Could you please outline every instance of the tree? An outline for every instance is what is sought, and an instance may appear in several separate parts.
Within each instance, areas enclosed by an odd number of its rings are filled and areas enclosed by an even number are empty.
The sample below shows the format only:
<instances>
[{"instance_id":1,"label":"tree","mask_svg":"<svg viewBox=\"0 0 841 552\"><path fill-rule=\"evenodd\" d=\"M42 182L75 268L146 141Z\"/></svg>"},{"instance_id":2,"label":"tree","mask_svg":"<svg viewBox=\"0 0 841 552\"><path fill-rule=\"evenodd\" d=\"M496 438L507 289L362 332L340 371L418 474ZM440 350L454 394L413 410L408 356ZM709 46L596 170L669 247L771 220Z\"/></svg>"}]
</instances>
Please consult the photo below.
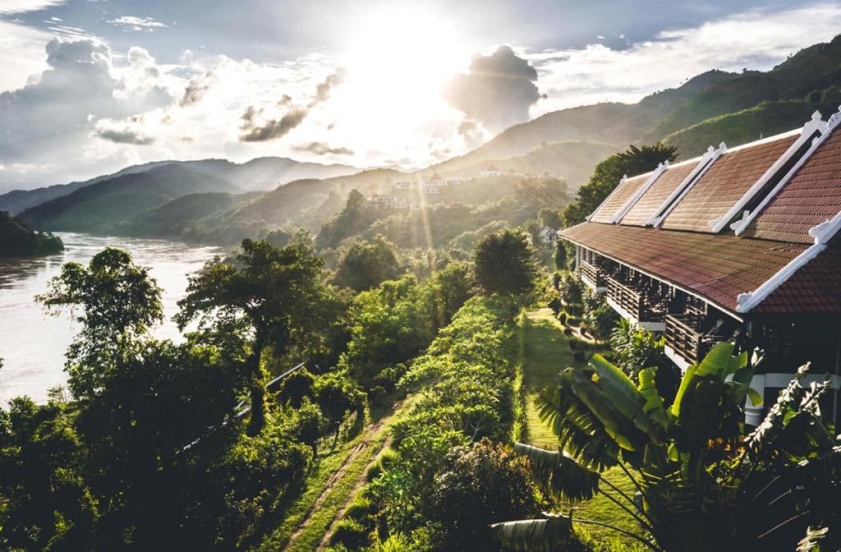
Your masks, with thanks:
<instances>
[{"instance_id":1,"label":"tree","mask_svg":"<svg viewBox=\"0 0 841 552\"><path fill-rule=\"evenodd\" d=\"M474 255L474 271L477 285L488 295L497 294L513 296L522 296L533 292L538 275L538 269L533 248L526 233L521 230L504 229L484 237L477 245Z\"/></svg>"},{"instance_id":2,"label":"tree","mask_svg":"<svg viewBox=\"0 0 841 552\"><path fill-rule=\"evenodd\" d=\"M455 314L467 300L474 296L473 267L471 263L462 261L451 261L443 268L435 272L432 279L438 305L438 326L443 327L449 324Z\"/></svg>"},{"instance_id":3,"label":"tree","mask_svg":"<svg viewBox=\"0 0 841 552\"><path fill-rule=\"evenodd\" d=\"M569 227L582 222L600 205L620 182L623 176L632 177L656 169L658 164L668 161L673 161L677 155L677 146L668 146L659 142L652 146L644 145L640 147L632 145L626 151L613 155L596 165L594 172L587 183L578 190L574 201L565 208L561 216L564 227Z\"/></svg>"},{"instance_id":4,"label":"tree","mask_svg":"<svg viewBox=\"0 0 841 552\"><path fill-rule=\"evenodd\" d=\"M0 496L2 500L0 511L0 547L5 550L38 551L49 549L62 550L85 549L84 539L90 532L96 516L96 506L79 468L83 451L72 425L72 418L65 415L66 406L55 402L39 406L26 397L11 400L8 411L0 408Z\"/></svg>"},{"instance_id":5,"label":"tree","mask_svg":"<svg viewBox=\"0 0 841 552\"><path fill-rule=\"evenodd\" d=\"M552 491L570 499L582 498L582 483L589 481L590 493L603 485L602 494L633 516L653 540L629 534L655 551L743 550L759 545L765 550L791 550L810 525L832 527L841 514L837 500L829 500L827 493L837 488L841 467L841 447L837 447L830 426L822 420L817 404L829 384L801 386L802 370L789 386L757 430L745 439L741 434L740 416L747 397L756 405L760 397L748 387L754 372L747 364L747 352L731 357L734 345L720 342L699 364L688 367L673 405L667 409L654 384L655 368L641 370L637 386L620 370L595 354L588 368L569 368L561 374L557 388L541 396L538 410L559 437L561 452L521 447ZM527 545L535 531L533 522L497 525L495 532L505 541ZM600 476L606 468L618 465L633 481L643 501L638 502ZM561 538L569 535L570 518L563 516L542 520L542 529L553 531ZM609 521L578 519L578 523L609 525Z\"/></svg>"},{"instance_id":6,"label":"tree","mask_svg":"<svg viewBox=\"0 0 841 552\"><path fill-rule=\"evenodd\" d=\"M400 274L400 268L395 251L394 245L385 239L382 235L379 235L370 243L360 239L355 240L340 258L334 280L335 285L349 288L358 292L374 288L384 281L394 279Z\"/></svg>"},{"instance_id":7,"label":"tree","mask_svg":"<svg viewBox=\"0 0 841 552\"><path fill-rule=\"evenodd\" d=\"M407 274L398 279L384 282L376 289L360 293L357 297L352 310L351 337L347 352L341 356L340 365L347 368L354 380L367 389L371 388L378 376L384 369L406 362L415 356L433 340L437 326L438 315L432 286L419 284L413 275Z\"/></svg>"},{"instance_id":8,"label":"tree","mask_svg":"<svg viewBox=\"0 0 841 552\"><path fill-rule=\"evenodd\" d=\"M266 347L271 346L278 357L289 350L295 343L308 338L310 333L319 331L318 306L328 292L320 281L323 260L315 254L311 244L305 237L299 236L284 248L275 248L265 241L243 240L241 253L237 255L235 263L214 261L201 272L190 278L186 297L178 303L182 311L175 317L181 329L197 318L202 329L223 332L240 331L249 338L250 354L245 362L244 370L250 382L251 414L248 434L257 435L265 424L264 402L265 394L261 366Z\"/></svg>"},{"instance_id":9,"label":"tree","mask_svg":"<svg viewBox=\"0 0 841 552\"><path fill-rule=\"evenodd\" d=\"M134 264L130 255L118 249L106 248L91 259L87 268L77 263L66 263L62 268L62 273L50 281L47 291L36 298L48 309L60 311L64 308L81 309L74 318L83 328L68 348L65 370L69 373L69 389L77 399L89 399L97 394L110 370L115 369L115 362L130 351L135 344L148 336L149 327L162 320L161 290L149 275L147 269Z\"/></svg>"},{"instance_id":10,"label":"tree","mask_svg":"<svg viewBox=\"0 0 841 552\"><path fill-rule=\"evenodd\" d=\"M545 207L540 209L538 216L539 221L542 227L548 227L556 230L561 227L562 222L559 211Z\"/></svg>"},{"instance_id":11,"label":"tree","mask_svg":"<svg viewBox=\"0 0 841 552\"><path fill-rule=\"evenodd\" d=\"M558 238L555 243L555 248L553 256L554 265L556 270L565 270L567 267L568 254L567 253L567 247L564 240Z\"/></svg>"}]
</instances>

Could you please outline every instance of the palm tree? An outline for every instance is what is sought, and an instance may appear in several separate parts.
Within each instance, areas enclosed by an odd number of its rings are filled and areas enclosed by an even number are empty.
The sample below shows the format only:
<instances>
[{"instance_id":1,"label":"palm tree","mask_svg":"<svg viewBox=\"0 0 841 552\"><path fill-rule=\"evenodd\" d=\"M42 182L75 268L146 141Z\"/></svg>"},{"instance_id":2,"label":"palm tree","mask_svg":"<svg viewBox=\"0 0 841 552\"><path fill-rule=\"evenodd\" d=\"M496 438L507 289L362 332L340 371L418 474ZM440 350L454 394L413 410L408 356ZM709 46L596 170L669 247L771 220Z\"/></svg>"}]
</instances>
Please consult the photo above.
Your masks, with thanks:
<instances>
[{"instance_id":1,"label":"palm tree","mask_svg":"<svg viewBox=\"0 0 841 552\"><path fill-rule=\"evenodd\" d=\"M559 439L560 449L557 453L520 445L515 448L528 456L542 482L558 497L577 501L598 490L640 522L641 532L630 536L656 551L745 550L761 544L764 550L791 550L810 525L831 527L841 519L839 505L827 493L838 489L841 470L841 447L836 446L831 429L822 420L817 402L829 384L804 387L801 380L808 367L802 368L757 430L744 439L741 424L742 408L748 398L757 405L760 399L749 386L754 370L747 363L747 352L733 357L733 344L717 344L701 362L688 368L671 408L665 408L655 386L655 369L641 369L637 386L618 368L596 354L587 368L569 368L560 374L558 387L541 395L538 406L542 419L549 422ZM545 519L492 525L495 535L504 543L530 549L544 549L549 542L561 543L571 534L573 523L569 516L549 516ZM621 491L600 475L611 466L619 466L635 484L639 501ZM576 523L610 525L607 520L576 519ZM822 535L824 539L837 540L839 530Z\"/></svg>"}]
</instances>

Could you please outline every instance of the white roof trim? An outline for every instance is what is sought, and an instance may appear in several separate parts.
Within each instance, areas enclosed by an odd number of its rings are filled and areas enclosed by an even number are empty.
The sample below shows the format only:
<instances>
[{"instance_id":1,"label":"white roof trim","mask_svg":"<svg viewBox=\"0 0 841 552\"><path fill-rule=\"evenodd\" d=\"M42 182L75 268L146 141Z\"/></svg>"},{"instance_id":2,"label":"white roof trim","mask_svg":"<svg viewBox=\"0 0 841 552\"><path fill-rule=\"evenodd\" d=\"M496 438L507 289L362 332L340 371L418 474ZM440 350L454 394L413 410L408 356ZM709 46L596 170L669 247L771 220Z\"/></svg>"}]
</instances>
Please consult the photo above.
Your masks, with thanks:
<instances>
[{"instance_id":1,"label":"white roof trim","mask_svg":"<svg viewBox=\"0 0 841 552\"><path fill-rule=\"evenodd\" d=\"M589 215L584 219L588 222L601 210L604 205L608 203L612 196L616 194L619 189L625 184L628 179L627 175L623 175L623 177L618 184L613 190L597 208Z\"/></svg>"},{"instance_id":2,"label":"white roof trim","mask_svg":"<svg viewBox=\"0 0 841 552\"><path fill-rule=\"evenodd\" d=\"M742 313L747 312L767 298L771 293L788 280L791 276L825 250L830 242L841 229L841 211L831 219L817 225L809 230L809 235L814 238L814 243L775 274L753 292L739 295L737 299L738 306L737 311Z\"/></svg>"},{"instance_id":3,"label":"white roof trim","mask_svg":"<svg viewBox=\"0 0 841 552\"><path fill-rule=\"evenodd\" d=\"M727 223L734 219L744 208L764 187L773 176L777 174L780 170L809 139L817 132L823 132L826 126L819 111L815 111L812 115L811 120L806 123L801 131L800 136L772 166L750 187L730 210L720 218L710 221L709 224L714 233L718 233L726 227ZM754 142L751 146L758 145ZM785 136L781 135L779 139Z\"/></svg>"},{"instance_id":4,"label":"white roof trim","mask_svg":"<svg viewBox=\"0 0 841 552\"><path fill-rule=\"evenodd\" d=\"M611 221L613 223L620 223L621 221L633 207L666 170L668 169L670 165L668 159L664 163L660 163L656 169L649 178L625 204L619 212Z\"/></svg>"},{"instance_id":5,"label":"white roof trim","mask_svg":"<svg viewBox=\"0 0 841 552\"><path fill-rule=\"evenodd\" d=\"M736 235L741 235L749 225L764 209L771 201L788 183L799 170L810 158L817 149L831 136L834 131L841 123L841 110L832 115L821 131L821 135L814 139L811 146L807 151L762 201L753 212L746 213L741 220L731 225L731 229L735 231Z\"/></svg>"},{"instance_id":6,"label":"white roof trim","mask_svg":"<svg viewBox=\"0 0 841 552\"><path fill-rule=\"evenodd\" d=\"M824 244L813 244L782 268L753 292L739 294L737 297L737 312L742 313L746 313L763 301L774 291L781 285L787 281L794 273L816 257L820 253L828 247Z\"/></svg>"},{"instance_id":7,"label":"white roof trim","mask_svg":"<svg viewBox=\"0 0 841 552\"><path fill-rule=\"evenodd\" d=\"M700 159L698 164L695 168L662 204L658 208L655 212L644 224L646 226L650 225L658 228L671 212L709 169L722 154L726 152L726 146L723 141L717 149L710 146L707 151Z\"/></svg>"}]
</instances>

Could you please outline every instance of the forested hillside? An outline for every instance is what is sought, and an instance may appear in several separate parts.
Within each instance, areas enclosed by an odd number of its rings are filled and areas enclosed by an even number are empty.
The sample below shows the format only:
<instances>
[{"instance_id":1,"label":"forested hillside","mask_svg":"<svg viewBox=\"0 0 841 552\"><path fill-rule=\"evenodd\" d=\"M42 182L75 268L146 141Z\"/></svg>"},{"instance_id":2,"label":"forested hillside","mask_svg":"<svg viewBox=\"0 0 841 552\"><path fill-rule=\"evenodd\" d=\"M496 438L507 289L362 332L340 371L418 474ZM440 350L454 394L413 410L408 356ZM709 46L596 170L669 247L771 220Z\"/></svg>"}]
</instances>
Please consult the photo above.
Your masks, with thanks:
<instances>
[{"instance_id":1,"label":"forested hillside","mask_svg":"<svg viewBox=\"0 0 841 552\"><path fill-rule=\"evenodd\" d=\"M53 254L63 250L63 245L61 239L48 233L35 232L20 221L6 212L0 210L0 258L2 258Z\"/></svg>"}]
</instances>

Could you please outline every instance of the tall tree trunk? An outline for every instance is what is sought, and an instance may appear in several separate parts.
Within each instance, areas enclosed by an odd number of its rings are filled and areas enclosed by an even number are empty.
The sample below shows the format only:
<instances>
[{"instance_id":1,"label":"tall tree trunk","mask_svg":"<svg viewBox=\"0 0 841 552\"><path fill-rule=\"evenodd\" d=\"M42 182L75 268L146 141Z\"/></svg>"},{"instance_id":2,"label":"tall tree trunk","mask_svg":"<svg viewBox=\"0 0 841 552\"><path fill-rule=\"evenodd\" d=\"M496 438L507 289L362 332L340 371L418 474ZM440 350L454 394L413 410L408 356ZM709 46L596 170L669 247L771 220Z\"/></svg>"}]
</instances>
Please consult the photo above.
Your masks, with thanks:
<instances>
[{"instance_id":1,"label":"tall tree trunk","mask_svg":"<svg viewBox=\"0 0 841 552\"><path fill-rule=\"evenodd\" d=\"M260 368L260 364L263 346L263 339L259 332L255 340L254 349L248 360L249 366L251 407L251 411L247 433L250 436L255 436L259 434L265 425L265 389Z\"/></svg>"}]
</instances>

